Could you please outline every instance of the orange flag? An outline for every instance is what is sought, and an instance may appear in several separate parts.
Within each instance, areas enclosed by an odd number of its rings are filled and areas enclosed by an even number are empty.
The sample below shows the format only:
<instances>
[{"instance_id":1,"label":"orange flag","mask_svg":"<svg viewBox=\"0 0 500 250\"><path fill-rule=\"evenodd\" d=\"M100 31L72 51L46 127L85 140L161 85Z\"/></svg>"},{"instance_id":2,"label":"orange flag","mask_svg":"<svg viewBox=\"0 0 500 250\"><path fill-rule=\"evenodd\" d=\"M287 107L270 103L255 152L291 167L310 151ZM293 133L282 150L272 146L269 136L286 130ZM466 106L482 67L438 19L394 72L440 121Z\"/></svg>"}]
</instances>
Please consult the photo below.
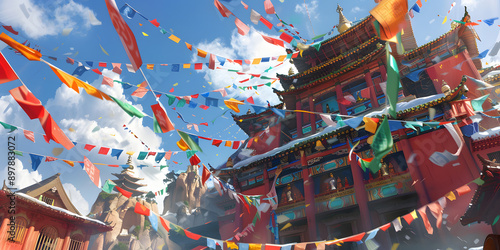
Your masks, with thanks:
<instances>
[{"instance_id":1,"label":"orange flag","mask_svg":"<svg viewBox=\"0 0 500 250\"><path fill-rule=\"evenodd\" d=\"M134 211L135 213L147 216L151 215L150 214L150 209L149 209L143 205L139 202L137 202L135 206Z\"/></svg>"},{"instance_id":2,"label":"orange flag","mask_svg":"<svg viewBox=\"0 0 500 250\"><path fill-rule=\"evenodd\" d=\"M233 98L232 98L228 100L224 100L225 105L230 109L234 111L239 113L240 111L238 105L240 105L244 104L244 103Z\"/></svg>"},{"instance_id":3,"label":"orange flag","mask_svg":"<svg viewBox=\"0 0 500 250\"><path fill-rule=\"evenodd\" d=\"M2 32L0 35L0 40L1 40L14 49L18 51L29 60L40 61L40 59L42 55L40 52L30 48L16 41L4 33Z\"/></svg>"},{"instance_id":4,"label":"orange flag","mask_svg":"<svg viewBox=\"0 0 500 250\"><path fill-rule=\"evenodd\" d=\"M132 194L132 193L121 188L117 186L114 187L124 196L128 198L130 198Z\"/></svg>"},{"instance_id":5,"label":"orange flag","mask_svg":"<svg viewBox=\"0 0 500 250\"><path fill-rule=\"evenodd\" d=\"M408 4L407 0L383 0L379 4L369 11L375 19L379 22L380 26L380 36L382 40L388 40L392 38L398 34L402 29L405 21L405 17L408 10Z\"/></svg>"},{"instance_id":6,"label":"orange flag","mask_svg":"<svg viewBox=\"0 0 500 250\"><path fill-rule=\"evenodd\" d=\"M168 233L170 231L170 227L169 226L170 222L168 221L167 221L161 217L159 217L160 219L160 221L162 225Z\"/></svg>"}]
</instances>

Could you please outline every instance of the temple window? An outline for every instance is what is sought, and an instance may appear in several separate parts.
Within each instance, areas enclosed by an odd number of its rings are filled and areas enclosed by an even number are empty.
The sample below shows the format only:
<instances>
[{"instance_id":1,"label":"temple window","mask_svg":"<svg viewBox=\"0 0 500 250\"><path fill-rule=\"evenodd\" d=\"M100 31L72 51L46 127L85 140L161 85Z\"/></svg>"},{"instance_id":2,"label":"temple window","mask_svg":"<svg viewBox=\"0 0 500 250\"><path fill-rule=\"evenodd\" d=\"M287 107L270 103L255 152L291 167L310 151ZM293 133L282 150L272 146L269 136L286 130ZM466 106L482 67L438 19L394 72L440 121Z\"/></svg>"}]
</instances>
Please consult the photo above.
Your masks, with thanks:
<instances>
[{"instance_id":1,"label":"temple window","mask_svg":"<svg viewBox=\"0 0 500 250\"><path fill-rule=\"evenodd\" d=\"M54 199L41 195L40 194L39 200L44 202L49 205L54 205Z\"/></svg>"},{"instance_id":2,"label":"temple window","mask_svg":"<svg viewBox=\"0 0 500 250\"><path fill-rule=\"evenodd\" d=\"M70 243L68 250L81 250L83 247L83 236L80 234L76 234L71 236Z\"/></svg>"},{"instance_id":3,"label":"temple window","mask_svg":"<svg viewBox=\"0 0 500 250\"><path fill-rule=\"evenodd\" d=\"M22 217L17 216L15 221L14 238L13 237L12 239L10 234L7 235L7 238L17 243L21 243L22 242L27 231L27 220Z\"/></svg>"},{"instance_id":4,"label":"temple window","mask_svg":"<svg viewBox=\"0 0 500 250\"><path fill-rule=\"evenodd\" d=\"M51 250L56 249L56 247L58 240L58 235L57 231L54 227L48 226L43 228L42 229L39 235L36 243L35 250Z\"/></svg>"}]
</instances>

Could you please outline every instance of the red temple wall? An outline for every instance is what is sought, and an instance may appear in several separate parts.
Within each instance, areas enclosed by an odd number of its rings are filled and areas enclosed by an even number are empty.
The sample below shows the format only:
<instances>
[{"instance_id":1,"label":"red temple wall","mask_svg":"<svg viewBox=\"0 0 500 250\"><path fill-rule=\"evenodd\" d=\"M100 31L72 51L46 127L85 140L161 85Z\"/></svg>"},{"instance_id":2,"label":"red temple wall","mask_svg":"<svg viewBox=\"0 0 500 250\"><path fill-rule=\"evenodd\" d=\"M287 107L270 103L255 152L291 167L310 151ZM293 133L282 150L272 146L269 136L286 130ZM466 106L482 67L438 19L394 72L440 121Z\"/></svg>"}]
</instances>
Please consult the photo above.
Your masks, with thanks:
<instances>
[{"instance_id":1,"label":"red temple wall","mask_svg":"<svg viewBox=\"0 0 500 250\"><path fill-rule=\"evenodd\" d=\"M428 159L436 151L442 152L445 150L452 153L457 153L458 147L447 130L443 128L435 131L417 136L409 139L409 141L412 152L404 152L407 160L412 158L412 154L416 154L413 160L418 167L422 177L422 181L431 201L437 200L448 192L457 188L479 177L479 170L475 164L470 153L465 145L464 145L460 154L457 160L448 163L442 167L436 165Z\"/></svg>"}]
</instances>

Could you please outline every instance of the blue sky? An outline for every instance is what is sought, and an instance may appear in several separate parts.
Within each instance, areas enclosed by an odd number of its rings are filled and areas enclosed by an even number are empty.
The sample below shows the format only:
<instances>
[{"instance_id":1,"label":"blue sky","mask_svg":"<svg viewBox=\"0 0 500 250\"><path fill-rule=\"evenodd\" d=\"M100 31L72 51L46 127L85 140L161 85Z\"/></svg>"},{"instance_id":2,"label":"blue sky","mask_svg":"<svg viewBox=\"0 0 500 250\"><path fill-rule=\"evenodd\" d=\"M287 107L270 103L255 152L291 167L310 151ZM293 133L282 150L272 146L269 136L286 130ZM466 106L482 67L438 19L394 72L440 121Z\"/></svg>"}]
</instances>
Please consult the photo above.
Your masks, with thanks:
<instances>
[{"instance_id":1,"label":"blue sky","mask_svg":"<svg viewBox=\"0 0 500 250\"><path fill-rule=\"evenodd\" d=\"M277 37L280 33L261 24L255 25L250 22L250 9L254 9L274 24L278 23L276 16L265 14L263 1L244 1L250 7L246 11L239 1L222 1L237 17L251 27L250 33L243 37L237 33L233 17L222 18L212 1L130 1L129 4L149 19L157 19L161 26L181 39L179 44L172 42L155 27L138 15L126 21L135 34L143 62L156 64L155 70L143 69L153 89L166 93L173 87L173 94L181 96L202 93L230 85L246 78L223 70L214 71L186 69L175 72L158 64L209 62L186 49L184 41L218 56L236 59L250 59L284 54L283 48L266 43L258 33ZM1 51L26 85L41 101L71 140L78 142L77 146L69 151L65 150L58 158L81 161L85 155L94 163L125 164L126 156L122 155L118 161L110 156L98 155L95 148L91 153L82 149L85 144L123 149L127 151L148 151L139 141L122 129L122 125L126 124L154 151L178 150L175 144L179 137L175 133L155 134L152 130L152 118L132 119L113 103L101 101L84 93L76 94L61 83L45 63L29 61L0 44ZM39 46L43 55L58 57L57 61L48 61L71 74L76 67L65 62L67 56L79 61L122 63L123 74L117 75L101 68L106 76L136 85L145 80L140 73L133 74L126 71L125 64L129 61L118 36L110 20L104 1L45 1L23 0L16 1L2 0L0 4L0 22L4 25L10 25L20 33L16 36L1 28L1 30L20 42L27 40L33 46ZM458 0L452 11L448 13L453 0L422 0L421 13L416 13L412 23L418 46L436 38L450 29L450 22L442 23L444 16L459 20L463 15L463 5L467 5L473 21L497 17L500 12L500 3L496 0ZM37 171L32 172L30 160L27 154L17 161L19 186L26 186L61 171L62 180L73 201L82 212L86 213L100 191L89 179L84 171L78 166L72 168L61 161L43 162ZM272 0L277 14L286 22L293 24L305 39L330 31L338 22L335 1L306 0L310 18L305 10L303 0ZM15 131L17 149L24 152L52 156L52 149L62 147L56 143L46 144L41 135L43 131L38 121L29 119L7 92L21 84L18 80L0 85L0 120L35 132L36 144L25 139L21 130ZM226 140L244 140L248 136L233 122L229 112L220 117L226 109L211 108L206 111L199 108L191 109L186 106L177 110L188 122L197 123L209 122L209 127L200 126L200 132L189 131L202 136ZM148 114L153 115L150 106L156 102L150 92L142 99L129 96L135 88L123 90L117 83L114 87L101 86L102 76L89 71L81 75L81 79L122 100L126 100ZM376 5L373 0L357 0L353 1L337 1L344 8L344 14L351 22L366 17L369 10ZM198 154L202 161L217 166L224 162L234 150L222 146L218 148L205 141L200 142L204 152ZM256 92L228 89L229 96L242 100L252 95L258 105L266 105L266 99L273 104L279 103L269 87L261 87ZM481 23L475 28L482 41L478 42L479 52L491 48L497 39L500 29L498 20L492 27ZM161 181L167 171L156 168L145 168L136 172L144 178L149 190L155 191L165 186ZM167 98L163 96L159 99L167 108L167 112L178 129L188 131L185 125L167 103ZM169 163L170 169L184 170L189 162L184 153L180 153L171 158L181 164ZM259 73L278 62L272 62L244 67L248 72ZM121 169L99 166L102 182ZM7 131L0 128L0 152L7 152ZM270 71L268 76L287 72L290 67L289 62ZM0 160L0 172L5 174L6 157L2 156ZM135 164L157 164L151 159L145 161L134 160ZM244 84L253 85L267 83L254 79ZM226 63L225 68L242 69L239 65ZM498 58L485 58L488 63L500 62ZM67 37L62 35L63 30L73 28ZM124 5L125 1L116 1L119 8ZM210 93L212 97L221 98L218 93ZM246 112L249 106L242 106L242 113ZM97 125L101 129L96 132L91 132ZM108 52L109 56L102 51L100 45ZM280 89L278 81L273 87ZM410 0L409 7L415 3ZM97 18L90 18L90 13ZM23 13L24 7L28 16Z\"/></svg>"}]
</instances>

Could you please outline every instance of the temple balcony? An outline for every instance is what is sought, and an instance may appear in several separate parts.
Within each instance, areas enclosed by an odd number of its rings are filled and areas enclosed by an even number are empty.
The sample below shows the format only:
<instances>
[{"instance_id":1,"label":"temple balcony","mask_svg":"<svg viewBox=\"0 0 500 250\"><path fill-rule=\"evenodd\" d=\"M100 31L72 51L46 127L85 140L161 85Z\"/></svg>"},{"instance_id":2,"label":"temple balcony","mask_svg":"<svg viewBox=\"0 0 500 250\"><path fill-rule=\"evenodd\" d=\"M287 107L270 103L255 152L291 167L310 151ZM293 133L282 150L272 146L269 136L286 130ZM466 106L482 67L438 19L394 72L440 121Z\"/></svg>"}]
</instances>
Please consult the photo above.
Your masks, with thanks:
<instances>
[{"instance_id":1,"label":"temple balcony","mask_svg":"<svg viewBox=\"0 0 500 250\"><path fill-rule=\"evenodd\" d=\"M369 183L364 186L368 194L368 200L372 201L383 198L414 192L413 182L409 172L404 174L390 176L387 178L382 178Z\"/></svg>"},{"instance_id":2,"label":"temple balcony","mask_svg":"<svg viewBox=\"0 0 500 250\"><path fill-rule=\"evenodd\" d=\"M306 217L305 209L306 207L305 201L303 198L302 200L291 203L283 204L280 203L278 208L275 213L279 216L282 215L286 216L289 220L294 220L304 218Z\"/></svg>"},{"instance_id":3,"label":"temple balcony","mask_svg":"<svg viewBox=\"0 0 500 250\"><path fill-rule=\"evenodd\" d=\"M450 102L449 103L451 109L447 112L446 116L449 120L454 118L458 120L460 120L470 116L473 116L475 113L473 107L472 109L471 100L469 99L460 99L462 100L458 100Z\"/></svg>"},{"instance_id":4,"label":"temple balcony","mask_svg":"<svg viewBox=\"0 0 500 250\"><path fill-rule=\"evenodd\" d=\"M332 190L319 194L315 195L315 204L317 212L318 213L335 210L338 209L354 205L356 205L355 191L352 185L346 187L334 190Z\"/></svg>"}]
</instances>

